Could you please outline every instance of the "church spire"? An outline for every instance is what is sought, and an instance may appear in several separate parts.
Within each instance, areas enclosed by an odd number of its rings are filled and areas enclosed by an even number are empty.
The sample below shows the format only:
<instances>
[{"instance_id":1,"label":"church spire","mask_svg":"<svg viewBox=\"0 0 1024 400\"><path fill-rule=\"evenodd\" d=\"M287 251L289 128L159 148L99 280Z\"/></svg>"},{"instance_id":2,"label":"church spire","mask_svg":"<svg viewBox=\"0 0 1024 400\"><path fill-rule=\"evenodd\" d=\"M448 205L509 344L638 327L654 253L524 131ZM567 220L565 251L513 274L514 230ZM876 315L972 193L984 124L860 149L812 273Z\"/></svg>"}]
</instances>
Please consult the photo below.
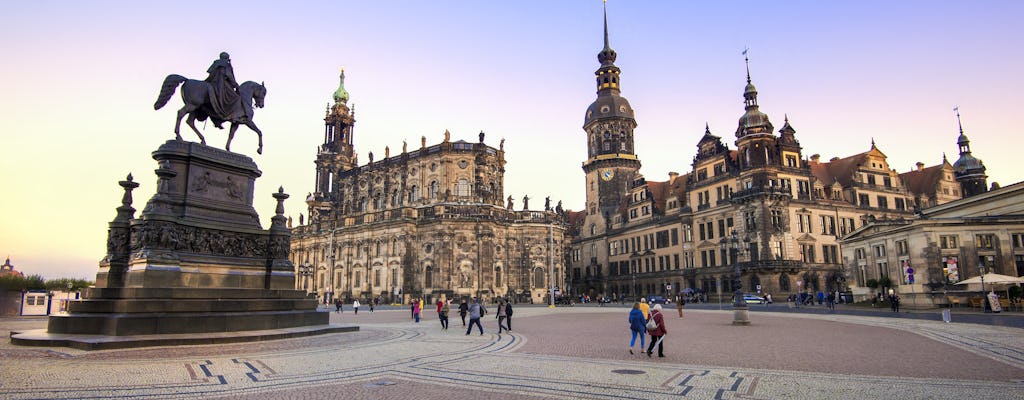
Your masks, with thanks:
<instances>
[{"instance_id":1,"label":"church spire","mask_svg":"<svg viewBox=\"0 0 1024 400\"><path fill-rule=\"evenodd\" d=\"M617 54L610 46L608 29L607 6L607 0L604 0L604 46L602 50L598 55L598 59L602 66L603 67L610 66L614 66L614 62L617 58Z\"/></svg>"},{"instance_id":2,"label":"church spire","mask_svg":"<svg viewBox=\"0 0 1024 400\"><path fill-rule=\"evenodd\" d=\"M344 86L345 75L344 66L340 70L340 74L339 78L340 80L339 85L337 89L333 94L333 98L336 103L346 104L349 99L349 94Z\"/></svg>"},{"instance_id":3,"label":"church spire","mask_svg":"<svg viewBox=\"0 0 1024 400\"><path fill-rule=\"evenodd\" d=\"M604 47L598 54L598 60L601 64L599 68L595 73L597 82L597 89L599 96L619 94L619 87L620 69L614 63L617 58L617 53L610 46L608 30L607 5L605 1L604 6Z\"/></svg>"},{"instance_id":4,"label":"church spire","mask_svg":"<svg viewBox=\"0 0 1024 400\"><path fill-rule=\"evenodd\" d=\"M749 67L748 48L742 52L745 62L747 83L743 93L745 109L744 115L740 118L738 127L736 133L736 138L741 138L747 135L754 134L771 134L774 128L768 118L764 113L760 112L757 100L757 89L752 83L750 76Z\"/></svg>"}]
</instances>

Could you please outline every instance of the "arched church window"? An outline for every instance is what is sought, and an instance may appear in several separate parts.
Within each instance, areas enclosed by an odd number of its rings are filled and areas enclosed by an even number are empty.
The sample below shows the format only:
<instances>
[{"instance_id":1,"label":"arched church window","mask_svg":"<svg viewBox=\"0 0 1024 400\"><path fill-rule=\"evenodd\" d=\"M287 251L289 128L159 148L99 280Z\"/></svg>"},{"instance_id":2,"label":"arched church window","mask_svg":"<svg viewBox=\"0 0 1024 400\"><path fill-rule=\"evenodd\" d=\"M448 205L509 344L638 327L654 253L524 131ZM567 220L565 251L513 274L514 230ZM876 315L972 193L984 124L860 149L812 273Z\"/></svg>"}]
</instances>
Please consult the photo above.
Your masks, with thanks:
<instances>
[{"instance_id":1,"label":"arched church window","mask_svg":"<svg viewBox=\"0 0 1024 400\"><path fill-rule=\"evenodd\" d=\"M455 187L455 194L458 196L470 196L471 194L470 185L468 180L463 178L458 180Z\"/></svg>"},{"instance_id":2,"label":"arched church window","mask_svg":"<svg viewBox=\"0 0 1024 400\"><path fill-rule=\"evenodd\" d=\"M424 286L427 287L431 287L433 286L432 282L433 274L432 266L427 266L425 269L424 282Z\"/></svg>"},{"instance_id":3,"label":"arched church window","mask_svg":"<svg viewBox=\"0 0 1024 400\"><path fill-rule=\"evenodd\" d=\"M780 290L785 291L789 291L790 289L790 279L787 274L784 273L780 275L779 280L779 284Z\"/></svg>"},{"instance_id":4,"label":"arched church window","mask_svg":"<svg viewBox=\"0 0 1024 400\"><path fill-rule=\"evenodd\" d=\"M495 272L494 270L495 278L495 287L500 287L502 284L501 267L499 267L501 266L495 267Z\"/></svg>"},{"instance_id":5,"label":"arched church window","mask_svg":"<svg viewBox=\"0 0 1024 400\"><path fill-rule=\"evenodd\" d=\"M542 289L546 287L544 270L538 267L534 269L533 277L534 289Z\"/></svg>"},{"instance_id":6,"label":"arched church window","mask_svg":"<svg viewBox=\"0 0 1024 400\"><path fill-rule=\"evenodd\" d=\"M436 200L438 197L438 189L439 187L437 182L436 181L432 181L429 185L428 194L428 198L432 200Z\"/></svg>"},{"instance_id":7,"label":"arched church window","mask_svg":"<svg viewBox=\"0 0 1024 400\"><path fill-rule=\"evenodd\" d=\"M420 195L418 186L414 185L413 185L410 190L409 197L410 202L414 202L419 200Z\"/></svg>"}]
</instances>

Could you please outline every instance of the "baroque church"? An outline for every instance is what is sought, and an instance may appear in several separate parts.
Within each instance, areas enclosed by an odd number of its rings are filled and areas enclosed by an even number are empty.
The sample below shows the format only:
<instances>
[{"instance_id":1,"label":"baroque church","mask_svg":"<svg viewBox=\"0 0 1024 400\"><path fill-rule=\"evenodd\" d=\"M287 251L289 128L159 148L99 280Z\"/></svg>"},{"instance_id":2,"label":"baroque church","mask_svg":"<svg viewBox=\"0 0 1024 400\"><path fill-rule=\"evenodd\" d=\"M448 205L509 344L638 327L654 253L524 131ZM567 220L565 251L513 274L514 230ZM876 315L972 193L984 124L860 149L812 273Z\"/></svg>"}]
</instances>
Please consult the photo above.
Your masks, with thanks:
<instances>
[{"instance_id":1,"label":"baroque church","mask_svg":"<svg viewBox=\"0 0 1024 400\"><path fill-rule=\"evenodd\" d=\"M428 144L423 136L418 147L410 149L405 142L394 156L386 147L383 158L375 160L372 152L363 166L358 164L354 138L355 112L348 106L349 94L344 86L344 70L324 120L323 142L316 153L316 188L306 199L309 219L292 228L291 260L296 267L296 288L315 294L323 302L377 299L389 303L405 303L414 298L424 298L429 304L439 299L478 297L490 301L499 296L518 302L545 302L549 287L563 286L566 225L547 201L542 209L530 208L528 196L516 210L511 196L505 199L504 184L505 159L504 138L497 148L485 143L485 133L480 131L477 141L453 140L447 130L441 143Z\"/></svg>"},{"instance_id":2,"label":"baroque church","mask_svg":"<svg viewBox=\"0 0 1024 400\"><path fill-rule=\"evenodd\" d=\"M566 256L569 292L578 295L627 297L700 293L713 298L719 293L727 298L738 286L745 292L771 293L777 300L796 293L863 288L870 277L848 271L843 262L840 239L870 222L912 218L919 210L986 192L985 166L971 154L966 136L959 135L960 159L952 166L945 158L935 167L919 163L915 171L896 173L873 140L864 153L823 161L819 155L806 156L787 115L778 131L767 115L759 110L758 92L750 77L749 59L743 97L745 104L734 134L733 148L706 125L696 144L696 153L686 174L670 173L666 181L647 180L640 172L641 163L634 149L635 112L621 92L620 70L615 64L617 54L609 45L607 10L604 15L604 48L598 53L597 98L586 110L584 122L588 158L583 163L587 199L583 211L566 213L572 237Z\"/></svg>"}]
</instances>

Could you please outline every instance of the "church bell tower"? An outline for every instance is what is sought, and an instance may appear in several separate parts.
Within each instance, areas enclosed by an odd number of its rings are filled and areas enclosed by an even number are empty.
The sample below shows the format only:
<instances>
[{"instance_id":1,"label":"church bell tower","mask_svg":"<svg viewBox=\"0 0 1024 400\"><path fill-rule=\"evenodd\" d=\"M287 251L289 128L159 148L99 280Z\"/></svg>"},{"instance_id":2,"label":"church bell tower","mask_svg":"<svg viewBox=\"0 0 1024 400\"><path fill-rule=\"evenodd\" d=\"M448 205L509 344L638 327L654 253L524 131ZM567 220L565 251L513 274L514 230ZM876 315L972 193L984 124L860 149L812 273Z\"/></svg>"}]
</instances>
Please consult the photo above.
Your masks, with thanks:
<instances>
[{"instance_id":1,"label":"church bell tower","mask_svg":"<svg viewBox=\"0 0 1024 400\"><path fill-rule=\"evenodd\" d=\"M603 233L607 224L618 210L641 166L639 159L635 156L633 132L637 124L634 118L634 112L626 98L620 96L620 79L621 71L614 63L618 55L609 45L607 10L605 4L604 21L604 47L598 55L600 66L595 72L598 98L587 108L583 127L587 137L588 158L583 164L586 180L586 216L583 237Z\"/></svg>"}]
</instances>

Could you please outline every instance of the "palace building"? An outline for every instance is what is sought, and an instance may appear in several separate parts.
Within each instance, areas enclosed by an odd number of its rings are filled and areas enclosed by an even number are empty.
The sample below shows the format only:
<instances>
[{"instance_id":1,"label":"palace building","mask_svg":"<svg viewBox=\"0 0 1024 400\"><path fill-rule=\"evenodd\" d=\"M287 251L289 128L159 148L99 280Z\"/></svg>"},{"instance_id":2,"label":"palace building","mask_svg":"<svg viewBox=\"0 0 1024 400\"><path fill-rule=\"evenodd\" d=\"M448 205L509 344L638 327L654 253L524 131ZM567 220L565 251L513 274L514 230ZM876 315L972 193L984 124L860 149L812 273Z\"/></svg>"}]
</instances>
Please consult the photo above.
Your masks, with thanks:
<instances>
[{"instance_id":1,"label":"palace building","mask_svg":"<svg viewBox=\"0 0 1024 400\"><path fill-rule=\"evenodd\" d=\"M477 296L489 301L499 295L520 302L545 302L549 288L564 285L565 224L548 203L541 209L530 209L527 197L519 210L514 210L512 197L504 198L505 150L502 141L497 148L485 143L485 133L480 131L477 142L454 140L446 130L443 141L429 146L425 136L413 150L403 143L401 151L394 155L386 147L383 158L375 160L371 152L366 163L359 166L354 144L355 112L349 108L343 73L326 114L323 141L316 156L316 190L307 196L308 219L292 229L291 257L296 269L296 287L316 294L325 303L337 298L402 302L423 296L429 303L441 298Z\"/></svg>"},{"instance_id":2,"label":"palace building","mask_svg":"<svg viewBox=\"0 0 1024 400\"><path fill-rule=\"evenodd\" d=\"M588 153L583 165L586 188L586 204L582 211L566 213L573 236L567 254L569 292L577 295L636 296L698 293L731 295L738 284L746 292L771 293L777 300L798 292L830 291L864 287L864 278L844 268L840 239L870 222L913 218L918 210L986 192L986 176L983 164L970 154L969 143L962 132L959 139L960 159L951 166L944 156L938 165L927 167L919 162L916 170L900 174L888 164L887 157L872 140L869 148L859 154L823 161L819 155L806 156L788 115L778 130L759 106L757 90L751 79L748 59L744 103L731 145L706 126L696 143L696 153L685 174L670 173L666 181L647 180L640 172L641 162L634 150L635 113L622 93L621 71L614 63L618 55L609 45L607 12L604 14L604 48L598 53L597 98L586 110L583 126Z\"/></svg>"}]
</instances>

